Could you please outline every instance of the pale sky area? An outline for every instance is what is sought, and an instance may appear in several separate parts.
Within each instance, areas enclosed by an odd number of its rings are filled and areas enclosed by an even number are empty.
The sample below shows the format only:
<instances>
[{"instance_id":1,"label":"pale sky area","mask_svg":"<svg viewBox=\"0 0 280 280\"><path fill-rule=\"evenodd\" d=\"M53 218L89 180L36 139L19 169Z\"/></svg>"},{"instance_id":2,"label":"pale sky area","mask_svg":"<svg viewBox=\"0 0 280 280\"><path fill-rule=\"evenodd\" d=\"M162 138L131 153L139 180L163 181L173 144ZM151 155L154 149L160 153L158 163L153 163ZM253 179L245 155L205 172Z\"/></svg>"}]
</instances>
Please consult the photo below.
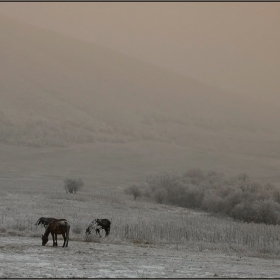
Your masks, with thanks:
<instances>
[{"instance_id":1,"label":"pale sky area","mask_svg":"<svg viewBox=\"0 0 280 280\"><path fill-rule=\"evenodd\" d=\"M197 2L152 2L128 2L85 2L81 3L75 2L22 2L0 2L0 15L15 19L62 33L71 35L143 60L177 72L186 76L211 85L215 85L234 92L268 100L272 102L280 100L279 94L280 82L280 3L274 2L234 2L230 3L208 2L201 3Z\"/></svg>"}]
</instances>

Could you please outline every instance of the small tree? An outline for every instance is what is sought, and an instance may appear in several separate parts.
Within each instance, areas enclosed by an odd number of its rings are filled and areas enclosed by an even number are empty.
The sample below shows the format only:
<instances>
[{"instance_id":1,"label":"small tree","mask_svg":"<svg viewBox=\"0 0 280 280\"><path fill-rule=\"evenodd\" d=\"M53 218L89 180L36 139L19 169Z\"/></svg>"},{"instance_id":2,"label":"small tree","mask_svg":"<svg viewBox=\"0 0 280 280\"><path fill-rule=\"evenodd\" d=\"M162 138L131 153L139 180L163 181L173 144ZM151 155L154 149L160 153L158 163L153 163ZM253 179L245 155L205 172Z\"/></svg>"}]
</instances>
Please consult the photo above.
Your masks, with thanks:
<instances>
[{"instance_id":1,"label":"small tree","mask_svg":"<svg viewBox=\"0 0 280 280\"><path fill-rule=\"evenodd\" d=\"M154 198L155 199L157 203L161 204L165 201L167 197L167 193L166 189L162 189L158 188L153 194Z\"/></svg>"},{"instance_id":2,"label":"small tree","mask_svg":"<svg viewBox=\"0 0 280 280\"><path fill-rule=\"evenodd\" d=\"M133 185L131 186L125 190L126 195L127 194L129 194L133 195L135 201L139 196L140 198L142 195L142 193L139 186Z\"/></svg>"},{"instance_id":3,"label":"small tree","mask_svg":"<svg viewBox=\"0 0 280 280\"><path fill-rule=\"evenodd\" d=\"M66 178L64 181L64 187L66 191L67 194L68 192L72 194L74 194L83 187L84 184L81 178L75 179L70 178Z\"/></svg>"}]
</instances>

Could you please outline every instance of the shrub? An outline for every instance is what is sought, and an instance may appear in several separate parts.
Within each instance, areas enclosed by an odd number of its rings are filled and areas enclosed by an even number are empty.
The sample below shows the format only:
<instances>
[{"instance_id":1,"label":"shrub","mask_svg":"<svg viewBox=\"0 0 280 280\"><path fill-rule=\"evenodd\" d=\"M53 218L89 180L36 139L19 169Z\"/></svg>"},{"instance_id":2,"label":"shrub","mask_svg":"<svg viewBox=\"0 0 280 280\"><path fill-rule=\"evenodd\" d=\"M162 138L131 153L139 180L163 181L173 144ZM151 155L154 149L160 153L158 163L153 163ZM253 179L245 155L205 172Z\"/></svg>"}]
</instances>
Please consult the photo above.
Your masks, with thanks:
<instances>
[{"instance_id":1,"label":"shrub","mask_svg":"<svg viewBox=\"0 0 280 280\"><path fill-rule=\"evenodd\" d=\"M229 215L230 215L230 213L235 206L243 201L243 194L241 190L233 188L227 188L230 190L228 194L223 198L225 203L224 212L224 214Z\"/></svg>"},{"instance_id":2,"label":"shrub","mask_svg":"<svg viewBox=\"0 0 280 280\"><path fill-rule=\"evenodd\" d=\"M191 169L180 176L164 173L154 176L147 177L147 187L142 194L153 199L158 203L165 203L183 207L201 209L213 213L225 215L241 221L270 224L280 224L280 190L272 184L255 181L251 180L247 174L243 173L231 178L224 178L224 174L211 171L205 174L199 169Z\"/></svg>"},{"instance_id":3,"label":"shrub","mask_svg":"<svg viewBox=\"0 0 280 280\"><path fill-rule=\"evenodd\" d=\"M185 202L185 206L187 206L191 208L200 208L203 200L204 199L204 195L203 190L199 189L201 188L193 187L189 187L187 191L186 190Z\"/></svg>"},{"instance_id":4,"label":"shrub","mask_svg":"<svg viewBox=\"0 0 280 280\"><path fill-rule=\"evenodd\" d=\"M191 169L185 172L183 176L186 177L196 178L200 178L200 179L204 178L204 174L203 171L198 168L195 168Z\"/></svg>"},{"instance_id":5,"label":"shrub","mask_svg":"<svg viewBox=\"0 0 280 280\"><path fill-rule=\"evenodd\" d=\"M266 200L258 201L253 204L255 212L256 217L254 221L255 222L259 223L272 224L276 225L279 221L280 206L279 205L277 202L268 199Z\"/></svg>"},{"instance_id":6,"label":"shrub","mask_svg":"<svg viewBox=\"0 0 280 280\"><path fill-rule=\"evenodd\" d=\"M246 222L251 222L255 220L256 214L252 205L245 202L246 203L242 202L238 204L232 209L232 210L230 214L234 219L240 220Z\"/></svg>"},{"instance_id":7,"label":"shrub","mask_svg":"<svg viewBox=\"0 0 280 280\"><path fill-rule=\"evenodd\" d=\"M187 199L186 192L186 185L182 183L179 184L170 186L167 191L168 191L168 197L167 195L168 200L171 204L175 204L179 206L187 207L189 206L186 200Z\"/></svg>"},{"instance_id":8,"label":"shrub","mask_svg":"<svg viewBox=\"0 0 280 280\"><path fill-rule=\"evenodd\" d=\"M223 199L219 196L213 191L208 191L204 197L201 203L201 208L206 211L214 213L220 213L222 212L224 207L224 203Z\"/></svg>"},{"instance_id":9,"label":"shrub","mask_svg":"<svg viewBox=\"0 0 280 280\"><path fill-rule=\"evenodd\" d=\"M152 191L156 191L154 190L160 187L161 188L168 189L178 184L178 180L180 179L178 176L169 174L167 173L162 173L162 174L154 176L151 176L147 177L147 182Z\"/></svg>"},{"instance_id":10,"label":"shrub","mask_svg":"<svg viewBox=\"0 0 280 280\"><path fill-rule=\"evenodd\" d=\"M280 191L278 190L274 190L273 193L273 198L275 202L280 203Z\"/></svg>"},{"instance_id":11,"label":"shrub","mask_svg":"<svg viewBox=\"0 0 280 280\"><path fill-rule=\"evenodd\" d=\"M72 194L74 194L84 186L84 184L81 178L76 179L66 178L64 181L64 187L66 191L67 194L68 192Z\"/></svg>"},{"instance_id":12,"label":"shrub","mask_svg":"<svg viewBox=\"0 0 280 280\"><path fill-rule=\"evenodd\" d=\"M157 189L153 194L153 196L156 202L160 204L167 200L167 191L164 189Z\"/></svg>"},{"instance_id":13,"label":"shrub","mask_svg":"<svg viewBox=\"0 0 280 280\"><path fill-rule=\"evenodd\" d=\"M126 195L127 194L129 194L133 195L135 201L138 197L141 197L142 193L140 187L141 186L133 185L131 186L125 190Z\"/></svg>"}]
</instances>

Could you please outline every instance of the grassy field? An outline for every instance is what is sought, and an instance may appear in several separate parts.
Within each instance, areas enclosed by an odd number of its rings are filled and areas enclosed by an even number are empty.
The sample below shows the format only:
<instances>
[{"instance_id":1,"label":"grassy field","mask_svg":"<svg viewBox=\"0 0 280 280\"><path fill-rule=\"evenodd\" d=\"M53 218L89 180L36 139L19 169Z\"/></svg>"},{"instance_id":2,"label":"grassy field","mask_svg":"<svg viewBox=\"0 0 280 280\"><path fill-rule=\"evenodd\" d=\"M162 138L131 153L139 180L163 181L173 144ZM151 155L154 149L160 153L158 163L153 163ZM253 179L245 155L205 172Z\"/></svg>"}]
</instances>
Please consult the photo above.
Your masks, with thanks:
<instances>
[{"instance_id":1,"label":"grassy field","mask_svg":"<svg viewBox=\"0 0 280 280\"><path fill-rule=\"evenodd\" d=\"M141 182L148 175L164 171L180 173L195 166L207 170L223 171L227 174L235 175L244 171L253 177L264 179L268 177L277 182L277 173L270 168L277 159L267 159L257 162L247 156L247 161L253 163L247 166L246 161L242 160L242 164L237 166L237 162L243 155L234 155L219 162L219 154L213 161L213 156L203 152L199 155L175 146L150 143L140 143L129 146L118 144L97 144L90 146L77 146L69 148L33 148L23 147L1 146L0 196L1 200L0 232L2 236L18 235L23 236L38 237L38 244L42 244L40 236L43 232L43 228L34 225L38 218L42 216L48 217L67 218L71 226L70 239L78 241L85 241L84 232L89 223L95 218L109 218L112 222L111 233L107 239L99 240L96 236L93 241L117 244L130 244L166 247L181 250L190 249L198 251L211 250L232 254L278 258L280 253L279 238L279 226L269 226L257 224L246 224L193 211L174 206L155 204L143 198L135 202L132 197L124 194L124 189L134 182ZM81 177L84 181L85 185L83 189L74 195L66 193L63 187L63 180L67 177Z\"/></svg>"}]
</instances>

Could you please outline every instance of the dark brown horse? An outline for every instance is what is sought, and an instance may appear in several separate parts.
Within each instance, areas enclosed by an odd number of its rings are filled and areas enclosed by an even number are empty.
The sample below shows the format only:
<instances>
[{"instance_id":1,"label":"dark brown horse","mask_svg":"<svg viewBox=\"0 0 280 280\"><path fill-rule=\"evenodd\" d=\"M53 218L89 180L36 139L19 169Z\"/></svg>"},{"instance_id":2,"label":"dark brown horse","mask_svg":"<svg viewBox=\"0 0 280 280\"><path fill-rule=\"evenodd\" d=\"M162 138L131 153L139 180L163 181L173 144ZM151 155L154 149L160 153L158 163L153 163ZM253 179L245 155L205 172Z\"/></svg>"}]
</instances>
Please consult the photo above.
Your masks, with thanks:
<instances>
[{"instance_id":1,"label":"dark brown horse","mask_svg":"<svg viewBox=\"0 0 280 280\"><path fill-rule=\"evenodd\" d=\"M64 242L62 247L66 247L68 246L69 234L70 226L67 221L68 220L62 219L60 219L58 220L55 219L51 221L47 227L44 234L42 236L42 245L45 246L48 241L48 237L50 233L51 233L53 240L53 246L57 246L57 235L60 234L63 236Z\"/></svg>"},{"instance_id":2,"label":"dark brown horse","mask_svg":"<svg viewBox=\"0 0 280 280\"><path fill-rule=\"evenodd\" d=\"M50 222L51 221L55 219L56 218L50 218L43 217L39 218L37 222L35 224L36 226L40 224L46 228Z\"/></svg>"}]
</instances>

